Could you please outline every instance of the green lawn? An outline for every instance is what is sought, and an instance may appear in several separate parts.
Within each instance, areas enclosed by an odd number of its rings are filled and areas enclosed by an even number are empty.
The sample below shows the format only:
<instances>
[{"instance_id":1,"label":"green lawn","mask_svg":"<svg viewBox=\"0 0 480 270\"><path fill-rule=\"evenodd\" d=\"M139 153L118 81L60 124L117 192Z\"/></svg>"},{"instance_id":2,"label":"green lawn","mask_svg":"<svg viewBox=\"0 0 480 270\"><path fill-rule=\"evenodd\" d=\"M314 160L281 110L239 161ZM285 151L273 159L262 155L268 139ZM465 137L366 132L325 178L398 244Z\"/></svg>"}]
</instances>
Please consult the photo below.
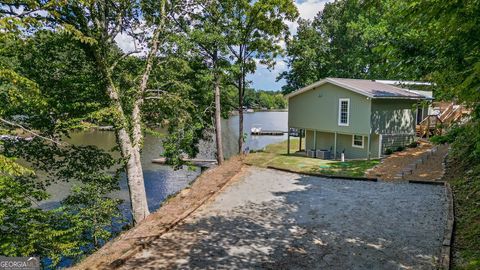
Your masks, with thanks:
<instances>
[{"instance_id":1,"label":"green lawn","mask_svg":"<svg viewBox=\"0 0 480 270\"><path fill-rule=\"evenodd\" d=\"M287 155L287 141L270 145L266 147L265 151L258 152L249 154L245 159L245 163L248 164L261 167L266 167L270 166L275 168L284 169L301 173L314 173L337 176L363 177L367 169L371 168L380 162L377 160L359 160L342 162L330 160L324 160L298 156L292 155ZM295 138L291 140L291 146L290 144L291 153L295 153L299 147L299 140Z\"/></svg>"}]
</instances>

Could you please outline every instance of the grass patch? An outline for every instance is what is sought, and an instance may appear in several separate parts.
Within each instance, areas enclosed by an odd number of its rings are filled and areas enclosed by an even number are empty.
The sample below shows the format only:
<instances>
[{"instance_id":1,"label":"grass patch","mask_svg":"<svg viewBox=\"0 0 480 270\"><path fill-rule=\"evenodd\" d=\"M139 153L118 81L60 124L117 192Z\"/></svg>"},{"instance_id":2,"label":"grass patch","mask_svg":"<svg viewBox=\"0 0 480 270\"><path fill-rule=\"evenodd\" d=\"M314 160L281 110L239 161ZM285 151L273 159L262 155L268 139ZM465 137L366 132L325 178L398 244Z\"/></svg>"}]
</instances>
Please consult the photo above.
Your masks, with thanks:
<instances>
[{"instance_id":1,"label":"grass patch","mask_svg":"<svg viewBox=\"0 0 480 270\"><path fill-rule=\"evenodd\" d=\"M359 177L363 177L366 170L371 168L380 162L377 160L359 160L342 162L331 160L324 160L292 155L287 155L287 141L270 145L266 147L264 151L249 154L246 158L245 162L248 164L260 167L266 167L270 166L289 170L301 173L316 173L336 176ZM299 149L299 139L291 139L290 149L292 154Z\"/></svg>"},{"instance_id":2,"label":"grass patch","mask_svg":"<svg viewBox=\"0 0 480 270\"><path fill-rule=\"evenodd\" d=\"M357 177L364 177L366 170L371 168L378 164L379 164L379 160L354 160L356 161L337 162L332 164L328 167L320 167L317 171L313 171L319 173L331 175L345 175Z\"/></svg>"}]
</instances>

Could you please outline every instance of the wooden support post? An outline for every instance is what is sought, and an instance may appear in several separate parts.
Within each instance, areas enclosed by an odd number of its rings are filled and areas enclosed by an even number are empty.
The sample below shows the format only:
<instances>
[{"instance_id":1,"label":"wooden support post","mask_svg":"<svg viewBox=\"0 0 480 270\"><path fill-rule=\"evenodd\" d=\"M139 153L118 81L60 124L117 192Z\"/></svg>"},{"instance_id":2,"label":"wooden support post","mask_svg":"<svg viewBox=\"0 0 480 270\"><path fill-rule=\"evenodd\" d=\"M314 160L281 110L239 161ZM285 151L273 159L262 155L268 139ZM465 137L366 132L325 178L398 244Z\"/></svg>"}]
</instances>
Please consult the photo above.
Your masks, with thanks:
<instances>
[{"instance_id":1,"label":"wooden support post","mask_svg":"<svg viewBox=\"0 0 480 270\"><path fill-rule=\"evenodd\" d=\"M302 129L299 129L299 151L303 150L302 149Z\"/></svg>"},{"instance_id":2,"label":"wooden support post","mask_svg":"<svg viewBox=\"0 0 480 270\"><path fill-rule=\"evenodd\" d=\"M334 151L333 149L334 153L334 159L337 159L337 134L335 131L334 142Z\"/></svg>"},{"instance_id":3,"label":"wooden support post","mask_svg":"<svg viewBox=\"0 0 480 270\"><path fill-rule=\"evenodd\" d=\"M367 160L370 160L370 155L371 151L370 153L370 148L371 134L369 134L367 138Z\"/></svg>"},{"instance_id":4,"label":"wooden support post","mask_svg":"<svg viewBox=\"0 0 480 270\"><path fill-rule=\"evenodd\" d=\"M317 149L317 132L318 131L314 130L314 146L315 152Z\"/></svg>"},{"instance_id":5,"label":"wooden support post","mask_svg":"<svg viewBox=\"0 0 480 270\"><path fill-rule=\"evenodd\" d=\"M288 130L287 135L288 133L287 140L287 154L290 155L290 128L288 128Z\"/></svg>"},{"instance_id":6,"label":"wooden support post","mask_svg":"<svg viewBox=\"0 0 480 270\"><path fill-rule=\"evenodd\" d=\"M430 115L426 116L428 117L427 120L427 131L426 138L429 139L430 135Z\"/></svg>"},{"instance_id":7,"label":"wooden support post","mask_svg":"<svg viewBox=\"0 0 480 270\"><path fill-rule=\"evenodd\" d=\"M379 134L379 143L378 158L380 159L382 155L382 141L383 139L382 134Z\"/></svg>"}]
</instances>

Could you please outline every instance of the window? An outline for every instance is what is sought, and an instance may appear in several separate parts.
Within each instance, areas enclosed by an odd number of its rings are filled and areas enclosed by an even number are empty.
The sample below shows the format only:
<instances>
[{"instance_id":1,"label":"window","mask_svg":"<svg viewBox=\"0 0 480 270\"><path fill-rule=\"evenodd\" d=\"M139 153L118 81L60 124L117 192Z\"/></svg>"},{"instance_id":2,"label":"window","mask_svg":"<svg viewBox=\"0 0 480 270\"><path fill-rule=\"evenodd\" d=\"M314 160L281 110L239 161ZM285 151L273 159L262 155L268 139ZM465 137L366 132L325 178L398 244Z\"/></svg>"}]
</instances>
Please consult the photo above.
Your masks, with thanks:
<instances>
[{"instance_id":1,"label":"window","mask_svg":"<svg viewBox=\"0 0 480 270\"><path fill-rule=\"evenodd\" d=\"M364 136L358 135L353 135L352 138L352 146L355 147L360 148L364 148Z\"/></svg>"},{"instance_id":2,"label":"window","mask_svg":"<svg viewBox=\"0 0 480 270\"><path fill-rule=\"evenodd\" d=\"M339 99L339 108L338 125L341 126L348 126L349 124L349 107L350 99L349 99L343 98L345 99Z\"/></svg>"}]
</instances>

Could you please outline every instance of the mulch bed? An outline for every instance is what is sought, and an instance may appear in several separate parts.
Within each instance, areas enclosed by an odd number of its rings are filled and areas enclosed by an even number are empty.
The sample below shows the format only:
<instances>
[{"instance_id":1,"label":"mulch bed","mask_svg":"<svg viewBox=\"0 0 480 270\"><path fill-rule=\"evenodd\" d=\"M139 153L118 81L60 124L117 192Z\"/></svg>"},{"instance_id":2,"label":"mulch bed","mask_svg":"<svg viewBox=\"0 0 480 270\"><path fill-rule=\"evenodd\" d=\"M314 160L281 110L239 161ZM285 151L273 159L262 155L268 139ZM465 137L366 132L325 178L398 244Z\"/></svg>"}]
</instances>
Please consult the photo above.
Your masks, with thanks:
<instances>
[{"instance_id":1,"label":"mulch bed","mask_svg":"<svg viewBox=\"0 0 480 270\"><path fill-rule=\"evenodd\" d=\"M448 152L448 145L440 145L435 153L422 164L419 164L412 174L405 175L404 180L427 180L434 181L442 178L445 170L443 164L446 156Z\"/></svg>"},{"instance_id":2,"label":"mulch bed","mask_svg":"<svg viewBox=\"0 0 480 270\"><path fill-rule=\"evenodd\" d=\"M425 142L421 142L419 146L415 148L408 148L401 152L397 152L384 159L383 159L381 163L370 170L366 173L366 177L373 178L377 178L386 181L396 181L397 174L401 172L405 167L414 162L425 152L432 148L431 144Z\"/></svg>"}]
</instances>

